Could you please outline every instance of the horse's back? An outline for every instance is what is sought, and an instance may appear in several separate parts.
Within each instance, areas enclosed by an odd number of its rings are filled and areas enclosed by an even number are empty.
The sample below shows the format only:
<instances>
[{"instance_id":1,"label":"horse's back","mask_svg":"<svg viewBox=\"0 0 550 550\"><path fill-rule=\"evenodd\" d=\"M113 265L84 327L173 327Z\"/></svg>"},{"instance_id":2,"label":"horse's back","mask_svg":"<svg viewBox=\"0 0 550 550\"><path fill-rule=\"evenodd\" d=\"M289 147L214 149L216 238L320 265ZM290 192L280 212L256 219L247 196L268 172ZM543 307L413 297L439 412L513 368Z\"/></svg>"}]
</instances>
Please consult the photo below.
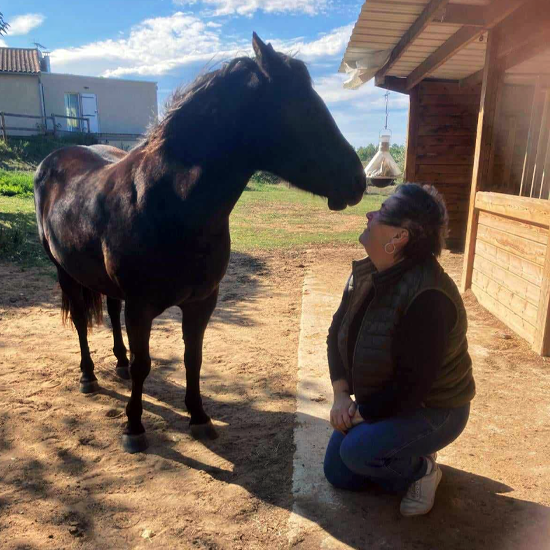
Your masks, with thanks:
<instances>
[{"instance_id":1,"label":"horse's back","mask_svg":"<svg viewBox=\"0 0 550 550\"><path fill-rule=\"evenodd\" d=\"M122 159L126 157L128 153L118 148L109 145L99 144L88 146L88 148L92 150L98 154L105 160L111 163Z\"/></svg>"}]
</instances>

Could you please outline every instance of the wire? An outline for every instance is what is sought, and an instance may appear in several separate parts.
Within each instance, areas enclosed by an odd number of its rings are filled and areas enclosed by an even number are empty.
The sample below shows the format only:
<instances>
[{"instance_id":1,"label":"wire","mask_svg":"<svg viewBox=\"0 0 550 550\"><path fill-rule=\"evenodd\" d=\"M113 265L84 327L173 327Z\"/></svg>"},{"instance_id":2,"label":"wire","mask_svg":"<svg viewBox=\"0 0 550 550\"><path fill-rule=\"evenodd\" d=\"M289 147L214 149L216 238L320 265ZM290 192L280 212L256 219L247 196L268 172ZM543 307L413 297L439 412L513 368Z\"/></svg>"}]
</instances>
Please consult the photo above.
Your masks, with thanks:
<instances>
[{"instance_id":1,"label":"wire","mask_svg":"<svg viewBox=\"0 0 550 550\"><path fill-rule=\"evenodd\" d=\"M385 94L385 105L386 113L385 126L385 130L387 130L388 126L388 108L389 96L390 92L388 90Z\"/></svg>"}]
</instances>

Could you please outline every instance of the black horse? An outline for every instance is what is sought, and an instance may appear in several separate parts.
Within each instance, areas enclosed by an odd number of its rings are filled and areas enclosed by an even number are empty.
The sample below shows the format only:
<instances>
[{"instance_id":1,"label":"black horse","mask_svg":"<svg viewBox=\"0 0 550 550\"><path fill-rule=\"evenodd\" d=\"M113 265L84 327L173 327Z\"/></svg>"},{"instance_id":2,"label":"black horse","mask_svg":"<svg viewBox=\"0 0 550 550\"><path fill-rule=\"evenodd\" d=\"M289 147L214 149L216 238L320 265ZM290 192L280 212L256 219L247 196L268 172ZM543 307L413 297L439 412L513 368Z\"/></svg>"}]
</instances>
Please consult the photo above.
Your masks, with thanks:
<instances>
[{"instance_id":1,"label":"black horse","mask_svg":"<svg viewBox=\"0 0 550 550\"><path fill-rule=\"evenodd\" d=\"M305 190L328 198L329 209L337 210L359 203L365 190L365 176L359 158L341 134L322 100L313 89L305 63L274 51L254 34L253 43L256 59L236 58L219 70L206 74L174 96L166 117L150 133L146 141L127 154L109 146L66 147L46 157L35 173L35 202L39 236L47 253L57 268L65 318L69 315L78 332L81 350L80 390L85 394L99 390L87 341L87 328L101 319L102 294L107 296L107 308L112 322L117 375L132 381L131 396L126 409L128 420L122 444L128 452L142 451L148 446L141 421L143 384L150 370L149 340L153 319L173 305L181 307L187 384L185 400L194 437L216 437L215 429L203 408L199 387L203 336L217 300L219 284L226 271L230 252L229 216L251 176L258 170L267 170ZM125 303L125 319L131 354L129 363L119 321L123 299Z\"/></svg>"}]
</instances>

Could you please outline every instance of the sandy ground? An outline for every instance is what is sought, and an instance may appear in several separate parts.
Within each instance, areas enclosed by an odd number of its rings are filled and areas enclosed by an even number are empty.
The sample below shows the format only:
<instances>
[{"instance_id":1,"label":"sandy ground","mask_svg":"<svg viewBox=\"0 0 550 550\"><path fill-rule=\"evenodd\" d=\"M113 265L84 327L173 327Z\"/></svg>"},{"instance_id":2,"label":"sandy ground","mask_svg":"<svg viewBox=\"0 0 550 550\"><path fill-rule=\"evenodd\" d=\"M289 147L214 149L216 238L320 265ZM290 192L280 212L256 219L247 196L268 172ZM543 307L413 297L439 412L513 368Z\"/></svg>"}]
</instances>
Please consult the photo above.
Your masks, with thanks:
<instances>
[{"instance_id":1,"label":"sandy ground","mask_svg":"<svg viewBox=\"0 0 550 550\"><path fill-rule=\"evenodd\" d=\"M466 296L470 325L470 340L478 389L469 425L461 438L440 454L444 477L438 492L436 508L427 517L411 520L399 518L397 497L370 492L357 495L337 494L338 508L313 501L300 512L331 536L331 547L315 532L294 536L288 519L293 506L292 485L299 335L304 274L313 268L337 296L341 293L352 258L360 255L357 247L249 255L233 254L227 277L222 284L219 306L206 333L202 382L204 403L221 434L217 441L204 443L192 440L183 401L185 388L183 347L177 309L168 310L154 325L151 343L153 370L145 385L144 420L151 446L146 454L128 455L119 449L129 385L115 377L111 335L108 326L98 327L90 336L90 345L102 391L87 397L78 392L79 347L75 332L61 325L59 310L60 296L53 279L30 270L23 272L9 263L0 266L0 548L157 548L252 549L333 547L335 541L353 548L400 549L550 549L550 365L478 305L472 296ZM442 261L452 276L459 277L462 257L446 253ZM324 347L324 336L319 335L319 349Z\"/></svg>"}]
</instances>

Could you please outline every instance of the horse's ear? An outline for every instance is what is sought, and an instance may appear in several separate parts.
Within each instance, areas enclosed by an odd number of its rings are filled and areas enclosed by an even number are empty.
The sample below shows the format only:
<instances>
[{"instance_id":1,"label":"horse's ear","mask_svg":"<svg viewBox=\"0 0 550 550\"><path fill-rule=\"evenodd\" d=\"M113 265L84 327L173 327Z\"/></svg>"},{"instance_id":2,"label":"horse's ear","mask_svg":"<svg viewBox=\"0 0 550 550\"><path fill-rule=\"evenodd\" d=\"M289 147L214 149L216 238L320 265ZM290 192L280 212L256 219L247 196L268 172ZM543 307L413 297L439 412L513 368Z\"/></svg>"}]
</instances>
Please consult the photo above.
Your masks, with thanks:
<instances>
[{"instance_id":1,"label":"horse's ear","mask_svg":"<svg viewBox=\"0 0 550 550\"><path fill-rule=\"evenodd\" d=\"M271 44L265 44L254 31L253 33L252 45L256 56L257 62L259 66L266 74L271 75L275 73L277 68L281 66L282 62L280 58L273 48Z\"/></svg>"}]
</instances>

